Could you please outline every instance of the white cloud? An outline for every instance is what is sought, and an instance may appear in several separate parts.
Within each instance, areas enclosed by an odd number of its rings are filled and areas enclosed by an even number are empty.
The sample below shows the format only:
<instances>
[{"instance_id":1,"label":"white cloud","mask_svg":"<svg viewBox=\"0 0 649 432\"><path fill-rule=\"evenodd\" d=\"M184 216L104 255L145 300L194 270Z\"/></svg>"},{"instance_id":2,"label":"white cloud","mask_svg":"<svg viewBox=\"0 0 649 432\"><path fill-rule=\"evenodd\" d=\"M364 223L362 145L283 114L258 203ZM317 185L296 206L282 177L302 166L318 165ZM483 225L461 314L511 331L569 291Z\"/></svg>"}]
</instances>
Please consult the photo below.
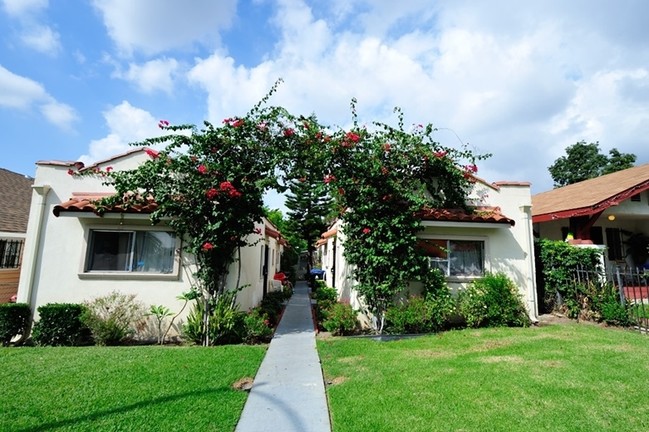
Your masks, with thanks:
<instances>
[{"instance_id":1,"label":"white cloud","mask_svg":"<svg viewBox=\"0 0 649 432\"><path fill-rule=\"evenodd\" d=\"M213 122L246 111L263 96L278 77L285 81L269 103L283 105L292 111L307 114L315 112L324 123L344 125L350 122L349 101L356 96L360 118L395 123L392 107L403 107L407 124L431 122L440 128L439 139L444 145L458 145L456 133L482 153L491 152L494 156L481 164L481 173L491 180L530 180L538 192L552 186L547 167L571 144L580 139L599 140L604 149L616 146L620 151L637 153L640 161L649 162L649 152L641 137L647 136L649 84L645 65L649 64L649 47L638 42L649 35L637 16L649 8L646 2L630 0L626 8L606 2L577 1L568 5L558 1L517 3L503 0L486 4L460 0L432 5L427 0L404 3L364 1L321 4L311 7L297 0L281 0L271 21L282 36L262 63L248 67L238 64L234 52L229 56L219 52L198 60L188 74L189 81L207 91L208 117Z\"/></svg>"},{"instance_id":2,"label":"white cloud","mask_svg":"<svg viewBox=\"0 0 649 432\"><path fill-rule=\"evenodd\" d=\"M4 10L11 16L20 17L25 15L34 13L46 8L48 5L48 0L2 0Z\"/></svg>"},{"instance_id":3,"label":"white cloud","mask_svg":"<svg viewBox=\"0 0 649 432\"><path fill-rule=\"evenodd\" d=\"M132 106L128 101L124 101L118 105L113 107L103 113L106 123L110 132L106 137L92 141L89 146L89 154L80 156L79 160L87 164L91 164L97 161L109 158L132 148L129 144L160 135L161 131L158 127L158 121L148 111Z\"/></svg>"},{"instance_id":4,"label":"white cloud","mask_svg":"<svg viewBox=\"0 0 649 432\"><path fill-rule=\"evenodd\" d=\"M140 65L133 63L129 64L129 69L125 72L115 72L114 76L118 78L124 79L132 83L141 91L145 93L152 93L156 91L162 91L169 94L172 93L174 85L174 79L178 72L179 64L175 59L158 59L147 62Z\"/></svg>"},{"instance_id":5,"label":"white cloud","mask_svg":"<svg viewBox=\"0 0 649 432\"><path fill-rule=\"evenodd\" d=\"M50 27L38 25L23 31L21 39L25 45L33 49L42 53L54 56L61 50L60 36L57 32L53 31Z\"/></svg>"},{"instance_id":6,"label":"white cloud","mask_svg":"<svg viewBox=\"0 0 649 432\"><path fill-rule=\"evenodd\" d=\"M109 35L123 54L129 55L136 51L140 51L146 54L154 54L177 48L186 48L197 42L213 42L209 45L214 45L218 37L218 31L229 26L234 15L236 7L236 0L213 1L209 0L193 0L190 5L184 0L169 0L162 2L155 0L94 0L93 4L100 12Z\"/></svg>"},{"instance_id":7,"label":"white cloud","mask_svg":"<svg viewBox=\"0 0 649 432\"><path fill-rule=\"evenodd\" d=\"M49 122L62 129L66 130L70 130L73 123L77 120L77 116L73 108L63 103L57 101L50 95L49 95L41 84L28 78L17 75L0 66L0 105L12 109L28 110L35 106L44 116Z\"/></svg>"},{"instance_id":8,"label":"white cloud","mask_svg":"<svg viewBox=\"0 0 649 432\"><path fill-rule=\"evenodd\" d=\"M78 118L73 108L68 105L52 100L41 105L40 109L42 113L49 122L58 126L64 129L70 129L72 125Z\"/></svg>"},{"instance_id":9,"label":"white cloud","mask_svg":"<svg viewBox=\"0 0 649 432\"><path fill-rule=\"evenodd\" d=\"M42 85L30 79L14 74L0 65L0 106L12 108L27 109L34 103L47 97L47 94Z\"/></svg>"}]
</instances>

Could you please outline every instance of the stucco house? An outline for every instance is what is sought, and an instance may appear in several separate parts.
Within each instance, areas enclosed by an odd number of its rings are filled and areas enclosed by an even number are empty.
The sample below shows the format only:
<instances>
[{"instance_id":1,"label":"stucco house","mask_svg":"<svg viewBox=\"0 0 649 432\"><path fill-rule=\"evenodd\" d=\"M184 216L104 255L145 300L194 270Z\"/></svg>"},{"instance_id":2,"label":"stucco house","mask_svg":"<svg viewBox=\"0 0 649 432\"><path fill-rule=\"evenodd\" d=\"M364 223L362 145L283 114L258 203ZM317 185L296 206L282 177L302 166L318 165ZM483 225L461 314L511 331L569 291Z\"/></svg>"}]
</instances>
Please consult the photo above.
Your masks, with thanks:
<instances>
[{"instance_id":1,"label":"stucco house","mask_svg":"<svg viewBox=\"0 0 649 432\"><path fill-rule=\"evenodd\" d=\"M10 302L17 293L23 247L26 234L32 191L31 187L33 182L33 178L0 168L0 303Z\"/></svg>"},{"instance_id":2,"label":"stucco house","mask_svg":"<svg viewBox=\"0 0 649 432\"><path fill-rule=\"evenodd\" d=\"M78 303L116 291L127 294L136 294L138 300L147 305L163 305L176 313L183 304L176 297L190 289L195 268L193 257L182 250L182 239L163 221L155 225L150 222L149 214L155 204L123 210L117 207L99 216L92 201L113 192L95 176L72 176L67 173L71 169L105 169L109 166L116 170L133 169L148 158L145 149L136 149L86 167L80 162L41 161L37 163L18 297L18 301L28 303L34 313L42 304L66 302ZM285 242L277 228L264 219L255 226L261 234L252 234L248 242L255 245L241 249L241 272L236 263L232 265L226 286L234 287L237 281L245 288L238 293L237 302L241 310L246 310L259 304L265 293L277 288L272 281L274 273L280 270L280 259Z\"/></svg>"},{"instance_id":3,"label":"stucco house","mask_svg":"<svg viewBox=\"0 0 649 432\"><path fill-rule=\"evenodd\" d=\"M647 246L649 242L649 163L537 194L532 197L532 215L534 231L537 237L553 240L567 240L575 244L606 247L604 258L606 270L611 270L620 267L624 269L643 269L648 263Z\"/></svg>"},{"instance_id":4,"label":"stucco house","mask_svg":"<svg viewBox=\"0 0 649 432\"><path fill-rule=\"evenodd\" d=\"M501 182L491 183L477 178L468 197L468 205L474 208L473 212L451 209L435 209L424 212L421 222L420 245L428 252L431 264L444 272L451 290L457 291L486 272L504 272L514 281L518 288L532 320L536 322L538 313L535 280L535 267L532 229L530 184L525 182ZM344 258L344 247L346 236L344 226L337 220L321 237L317 244L319 257L325 272L324 278L328 286L337 288L340 301L349 301L354 308L362 308L362 302L354 288L353 271ZM416 293L419 288L414 282L410 289Z\"/></svg>"}]
</instances>

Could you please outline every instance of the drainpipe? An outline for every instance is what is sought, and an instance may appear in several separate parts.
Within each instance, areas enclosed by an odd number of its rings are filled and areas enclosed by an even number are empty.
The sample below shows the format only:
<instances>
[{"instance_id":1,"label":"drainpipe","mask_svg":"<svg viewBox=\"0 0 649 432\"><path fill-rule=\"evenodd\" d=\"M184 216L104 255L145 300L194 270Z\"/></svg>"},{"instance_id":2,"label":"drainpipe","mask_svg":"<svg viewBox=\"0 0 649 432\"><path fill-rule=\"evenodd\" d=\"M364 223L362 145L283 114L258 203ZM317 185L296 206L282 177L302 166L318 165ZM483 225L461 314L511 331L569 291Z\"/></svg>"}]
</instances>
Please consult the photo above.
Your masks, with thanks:
<instances>
[{"instance_id":1,"label":"drainpipe","mask_svg":"<svg viewBox=\"0 0 649 432\"><path fill-rule=\"evenodd\" d=\"M531 219L531 205L525 205L518 208L524 213L525 233L526 241L530 256L529 264L528 287L528 304L532 313L531 317L533 321L538 321L538 310L537 299L535 269L534 247L533 238L533 233L531 229L532 222Z\"/></svg>"},{"instance_id":2,"label":"drainpipe","mask_svg":"<svg viewBox=\"0 0 649 432\"><path fill-rule=\"evenodd\" d=\"M27 268L21 270L19 294L17 301L23 303L27 303L33 310L32 299L32 294L35 274L38 262L40 257L37 253L40 242L47 201L47 196L51 188L48 184L39 186L33 185L32 188L39 196L36 209L30 214L35 215L35 226L32 230L28 232L28 236L25 241L25 250L24 256L29 259ZM30 228L32 228L30 219Z\"/></svg>"}]
</instances>

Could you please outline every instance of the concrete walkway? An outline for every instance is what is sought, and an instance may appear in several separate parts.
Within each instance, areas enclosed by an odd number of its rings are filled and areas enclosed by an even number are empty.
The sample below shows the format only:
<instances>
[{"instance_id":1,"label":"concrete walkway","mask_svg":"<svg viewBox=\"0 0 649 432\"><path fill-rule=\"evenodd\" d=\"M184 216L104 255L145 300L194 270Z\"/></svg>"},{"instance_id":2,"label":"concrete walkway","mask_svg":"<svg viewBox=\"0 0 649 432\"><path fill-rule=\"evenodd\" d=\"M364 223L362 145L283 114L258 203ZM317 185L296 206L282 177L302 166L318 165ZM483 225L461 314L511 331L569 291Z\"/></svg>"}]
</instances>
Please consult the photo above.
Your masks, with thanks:
<instances>
[{"instance_id":1,"label":"concrete walkway","mask_svg":"<svg viewBox=\"0 0 649 432\"><path fill-rule=\"evenodd\" d=\"M306 282L298 282L289 301L262 363L258 371L235 432L291 432L330 432L331 428L323 377L319 357L316 349L314 328L308 287Z\"/></svg>"}]
</instances>

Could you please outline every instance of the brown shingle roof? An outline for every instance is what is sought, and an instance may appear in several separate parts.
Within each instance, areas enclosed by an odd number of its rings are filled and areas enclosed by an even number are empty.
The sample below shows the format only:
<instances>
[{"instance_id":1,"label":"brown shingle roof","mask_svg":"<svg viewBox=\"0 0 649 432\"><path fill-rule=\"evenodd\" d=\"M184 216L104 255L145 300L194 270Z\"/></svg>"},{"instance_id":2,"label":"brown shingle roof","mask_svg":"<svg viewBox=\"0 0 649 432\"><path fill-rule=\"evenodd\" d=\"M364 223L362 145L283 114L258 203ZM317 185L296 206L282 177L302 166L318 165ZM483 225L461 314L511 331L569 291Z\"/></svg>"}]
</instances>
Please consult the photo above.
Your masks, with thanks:
<instances>
[{"instance_id":1,"label":"brown shingle roof","mask_svg":"<svg viewBox=\"0 0 649 432\"><path fill-rule=\"evenodd\" d=\"M23 233L27 232L27 226L31 201L32 191L31 187L35 179L30 177L0 168L0 231Z\"/></svg>"},{"instance_id":2,"label":"brown shingle roof","mask_svg":"<svg viewBox=\"0 0 649 432\"><path fill-rule=\"evenodd\" d=\"M534 222L542 222L555 219L561 219L576 216L585 216L594 214L604 210L612 205L616 205L636 194L649 189L649 163L624 170L537 194L532 197L532 213Z\"/></svg>"}]
</instances>

